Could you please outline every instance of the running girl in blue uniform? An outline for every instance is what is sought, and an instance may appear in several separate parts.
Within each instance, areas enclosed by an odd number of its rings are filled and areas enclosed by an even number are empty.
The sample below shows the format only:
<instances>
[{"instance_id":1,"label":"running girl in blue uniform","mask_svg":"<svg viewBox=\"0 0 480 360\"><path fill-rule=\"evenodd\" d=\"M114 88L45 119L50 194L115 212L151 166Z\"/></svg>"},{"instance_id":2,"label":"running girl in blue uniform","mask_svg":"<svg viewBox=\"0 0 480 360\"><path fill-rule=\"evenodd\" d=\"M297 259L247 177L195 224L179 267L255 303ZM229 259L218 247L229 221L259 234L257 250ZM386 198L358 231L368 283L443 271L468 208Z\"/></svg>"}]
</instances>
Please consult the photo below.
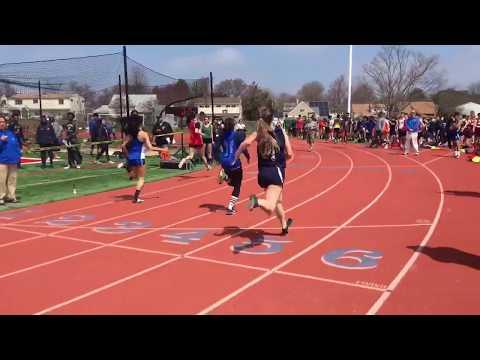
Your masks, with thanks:
<instances>
[{"instance_id":1,"label":"running girl in blue uniform","mask_svg":"<svg viewBox=\"0 0 480 360\"><path fill-rule=\"evenodd\" d=\"M148 135L145 131L141 130L142 120L138 115L131 117L127 126L125 139L122 148L127 155L129 175L130 179L137 179L136 192L135 190L133 203L141 203L144 201L138 197L144 185L145 170L145 151L163 151L166 150L152 146Z\"/></svg>"},{"instance_id":2,"label":"running girl in blue uniform","mask_svg":"<svg viewBox=\"0 0 480 360\"><path fill-rule=\"evenodd\" d=\"M255 194L250 196L249 207L252 210L257 207L261 208L269 215L275 213L281 224L283 234L287 234L289 226L293 223L293 219L286 219L282 203L283 197L283 188L285 176L286 159L293 157L293 151L289 139L284 130L281 126L272 127L273 111L271 107L262 106L259 110L259 119L257 125L257 131L248 136L236 151L235 160L238 160L242 152L255 141L257 142L258 166L258 185L266 190L266 199L258 199Z\"/></svg>"},{"instance_id":3,"label":"running girl in blue uniform","mask_svg":"<svg viewBox=\"0 0 480 360\"><path fill-rule=\"evenodd\" d=\"M222 167L219 176L219 183L221 184L225 181L227 181L229 185L233 187L231 198L227 207L227 215L232 215L236 213L235 206L239 198L243 176L242 164L239 159L235 160L235 154L238 148L245 139L245 131L234 131L235 125L235 121L231 118L227 118L224 123L224 128L219 140L219 145L221 149L220 163ZM243 152L249 163L250 161L250 157L247 149Z\"/></svg>"}]
</instances>

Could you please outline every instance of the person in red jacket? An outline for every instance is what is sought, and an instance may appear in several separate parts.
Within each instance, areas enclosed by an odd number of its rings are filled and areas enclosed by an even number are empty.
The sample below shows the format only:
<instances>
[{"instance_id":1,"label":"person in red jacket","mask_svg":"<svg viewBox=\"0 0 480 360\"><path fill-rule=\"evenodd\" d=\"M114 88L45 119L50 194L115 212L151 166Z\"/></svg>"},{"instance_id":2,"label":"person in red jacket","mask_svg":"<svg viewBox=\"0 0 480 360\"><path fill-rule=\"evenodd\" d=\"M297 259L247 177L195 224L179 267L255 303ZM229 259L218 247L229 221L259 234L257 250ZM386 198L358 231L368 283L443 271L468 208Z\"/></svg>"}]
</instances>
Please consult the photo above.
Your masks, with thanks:
<instances>
[{"instance_id":1,"label":"person in red jacket","mask_svg":"<svg viewBox=\"0 0 480 360\"><path fill-rule=\"evenodd\" d=\"M178 166L181 169L187 160L192 160L197 153L201 158L207 169L207 170L211 170L211 166L209 165L205 156L205 152L203 151L204 147L202 136L201 128L201 124L203 123L205 115L203 112L200 112L199 117L189 120L188 127L190 132L189 151L189 155L181 160Z\"/></svg>"},{"instance_id":2,"label":"person in red jacket","mask_svg":"<svg viewBox=\"0 0 480 360\"><path fill-rule=\"evenodd\" d=\"M297 138L302 138L303 136L304 119L299 115L296 121L296 134Z\"/></svg>"}]
</instances>

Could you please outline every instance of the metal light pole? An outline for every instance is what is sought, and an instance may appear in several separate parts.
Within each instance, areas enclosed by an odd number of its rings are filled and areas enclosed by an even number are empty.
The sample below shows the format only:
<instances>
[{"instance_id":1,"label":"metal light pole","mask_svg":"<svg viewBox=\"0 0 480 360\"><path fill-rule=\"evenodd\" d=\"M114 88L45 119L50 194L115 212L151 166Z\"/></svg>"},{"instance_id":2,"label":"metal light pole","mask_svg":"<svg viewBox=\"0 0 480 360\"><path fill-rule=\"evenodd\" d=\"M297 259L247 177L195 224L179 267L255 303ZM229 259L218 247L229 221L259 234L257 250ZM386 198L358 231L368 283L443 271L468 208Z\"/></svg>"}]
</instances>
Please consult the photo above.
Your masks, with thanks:
<instances>
[{"instance_id":1,"label":"metal light pole","mask_svg":"<svg viewBox=\"0 0 480 360\"><path fill-rule=\"evenodd\" d=\"M349 76L348 95L348 112L352 117L351 112L351 103L352 83L352 59L353 45L350 45L349 58Z\"/></svg>"}]
</instances>

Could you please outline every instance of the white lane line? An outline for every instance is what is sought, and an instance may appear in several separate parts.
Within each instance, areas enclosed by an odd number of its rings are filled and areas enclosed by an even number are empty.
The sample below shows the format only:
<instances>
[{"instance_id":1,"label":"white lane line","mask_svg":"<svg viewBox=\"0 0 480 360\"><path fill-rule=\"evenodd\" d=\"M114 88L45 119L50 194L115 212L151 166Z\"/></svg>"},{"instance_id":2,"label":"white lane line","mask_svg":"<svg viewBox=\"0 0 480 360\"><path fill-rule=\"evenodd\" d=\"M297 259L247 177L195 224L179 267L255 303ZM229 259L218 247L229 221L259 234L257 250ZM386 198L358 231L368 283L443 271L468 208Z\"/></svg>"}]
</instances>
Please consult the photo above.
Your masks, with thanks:
<instances>
[{"instance_id":1,"label":"white lane line","mask_svg":"<svg viewBox=\"0 0 480 360\"><path fill-rule=\"evenodd\" d=\"M194 250L194 251L187 253L182 256L176 257L167 261L151 267L140 272L106 285L76 297L43 310L35 314L44 314L72 303L122 283L136 277L158 269L158 268L187 256L189 256L199 249ZM329 191L345 179L350 174L353 169L353 161L347 154L335 150L336 152L343 153L350 161L352 166L347 174L345 174L343 178L338 181L332 186L311 198L310 198L309 202L321 195ZM319 159L317 165L308 172L290 181L291 182L305 176L317 168L321 163L321 155L315 152ZM275 218L276 217L271 217L249 228L253 228L262 224ZM285 211L290 211L297 207L303 205L305 201ZM225 241L235 235L231 235L219 240ZM198 249L206 248L210 245L208 244ZM117 242L122 242L127 240L121 240ZM201 214L200 217L206 214ZM218 241L214 242L218 244Z\"/></svg>"},{"instance_id":2,"label":"white lane line","mask_svg":"<svg viewBox=\"0 0 480 360\"><path fill-rule=\"evenodd\" d=\"M391 294L396 288L400 282L408 272L414 264L417 259L420 255L422 251L415 251L401 270L394 279L389 285L386 292L384 292L376 302L372 306L367 313L367 315L373 315L377 313L384 304ZM411 158L410 160L422 165L435 179L439 187L440 191L440 199L434 219L427 233L422 241L420 245L420 249L426 245L429 241L435 230L438 224L444 204L444 189L443 185L441 181L434 171L425 165Z\"/></svg>"},{"instance_id":3,"label":"white lane line","mask_svg":"<svg viewBox=\"0 0 480 360\"><path fill-rule=\"evenodd\" d=\"M343 224L312 244L296 254L288 258L284 261L267 272L252 280L236 290L212 304L198 313L200 315L206 315L217 308L245 291L287 265L316 247L327 240L338 232L365 212L379 200L385 193L390 186L392 179L392 170L389 164L379 156L362 150L357 150L376 157L383 162L387 166L388 174L388 178L384 187L378 195L368 204L343 223Z\"/></svg>"},{"instance_id":4,"label":"white lane line","mask_svg":"<svg viewBox=\"0 0 480 360\"><path fill-rule=\"evenodd\" d=\"M296 277L302 278L319 281L326 282L354 287L362 288L370 290L381 291L379 292L387 291L385 290L380 288L369 286L343 281L326 278L297 273L292 272L280 271L276 271L273 273L279 274Z\"/></svg>"}]
</instances>

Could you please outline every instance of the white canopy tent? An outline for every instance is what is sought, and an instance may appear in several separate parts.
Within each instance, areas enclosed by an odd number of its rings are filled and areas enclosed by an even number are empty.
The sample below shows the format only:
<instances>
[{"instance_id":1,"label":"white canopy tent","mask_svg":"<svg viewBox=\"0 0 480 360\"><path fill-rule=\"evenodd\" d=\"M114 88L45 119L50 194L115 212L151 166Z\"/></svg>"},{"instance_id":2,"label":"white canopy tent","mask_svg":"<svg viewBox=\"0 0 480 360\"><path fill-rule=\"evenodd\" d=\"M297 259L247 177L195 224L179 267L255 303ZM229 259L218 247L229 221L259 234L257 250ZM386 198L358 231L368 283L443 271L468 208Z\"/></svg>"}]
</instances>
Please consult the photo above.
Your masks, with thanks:
<instances>
[{"instance_id":1,"label":"white canopy tent","mask_svg":"<svg viewBox=\"0 0 480 360\"><path fill-rule=\"evenodd\" d=\"M476 114L480 113L480 104L478 104L473 102L469 102L458 106L456 109L456 111L457 111L463 115L470 115L471 110L472 111Z\"/></svg>"}]
</instances>

